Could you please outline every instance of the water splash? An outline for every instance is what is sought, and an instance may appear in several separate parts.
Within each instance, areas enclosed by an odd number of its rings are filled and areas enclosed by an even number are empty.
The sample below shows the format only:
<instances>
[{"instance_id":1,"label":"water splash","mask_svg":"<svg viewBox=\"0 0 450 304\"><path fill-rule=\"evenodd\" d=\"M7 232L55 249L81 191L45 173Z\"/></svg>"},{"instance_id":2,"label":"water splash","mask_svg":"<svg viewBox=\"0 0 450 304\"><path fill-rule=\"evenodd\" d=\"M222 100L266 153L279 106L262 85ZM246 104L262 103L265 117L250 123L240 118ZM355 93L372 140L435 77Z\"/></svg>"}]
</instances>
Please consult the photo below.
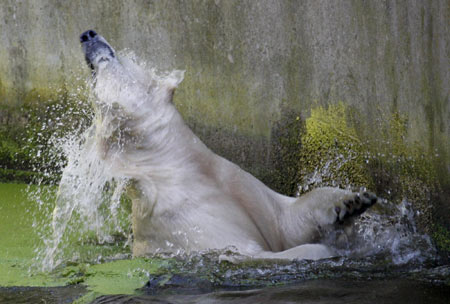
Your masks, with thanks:
<instances>
[{"instance_id":1,"label":"water splash","mask_svg":"<svg viewBox=\"0 0 450 304\"><path fill-rule=\"evenodd\" d=\"M37 135L29 140L31 148L38 151L31 151L35 156L35 171L40 172L39 178L35 182L41 187L30 187L29 195L38 205L40 211L48 216L44 218L35 217L33 225L37 230L42 242L36 250L37 255L35 263L40 270L49 271L53 269L63 262L82 260L92 260L101 258L100 250L93 248L98 244L109 244L115 247L117 239L128 240L130 233L128 217L129 212L122 196L123 191L126 185L126 179L111 175L107 163L103 161L96 151L98 145L93 136L93 130L96 126L95 120L91 127L86 130L86 126L92 122L92 110L86 110L86 103L78 99L62 112L59 103L48 106L49 115L58 123L53 127L60 130L46 137L46 130L52 131L53 128L48 128L48 123L42 124L37 132L33 130ZM66 128L62 131L62 124L75 118L80 118L75 128ZM39 164L44 161L40 152L44 145L47 148L45 152L45 166ZM59 181L54 177L59 175L63 171ZM56 112L61 115L54 118Z\"/></svg>"},{"instance_id":2,"label":"water splash","mask_svg":"<svg viewBox=\"0 0 450 304\"><path fill-rule=\"evenodd\" d=\"M418 231L416 225L414 212L409 202L404 200L399 204L395 204L386 200L380 200L377 207L368 211L355 220L352 226L343 227L331 232L326 241L335 246L340 255L355 258L361 258L369 256L377 256L392 264L399 265L410 263L421 263L434 258L436 253L433 245L429 236Z\"/></svg>"},{"instance_id":3,"label":"water splash","mask_svg":"<svg viewBox=\"0 0 450 304\"><path fill-rule=\"evenodd\" d=\"M435 259L436 251L429 236L419 231L416 224L416 213L408 200L404 199L400 202L394 202L384 199L380 199L376 205L352 221L343 226L338 225L331 230L323 231L324 243L334 248L340 256L355 258L362 258L372 256L376 256L396 265L411 263L419 263ZM351 161L354 151L350 151L347 158L341 154L326 161L312 172L304 177L304 181L298 188L298 195L318 187L327 186L336 186L338 172L342 166ZM366 191L366 188L356 189L346 181L346 188L355 191Z\"/></svg>"},{"instance_id":4,"label":"water splash","mask_svg":"<svg viewBox=\"0 0 450 304\"><path fill-rule=\"evenodd\" d=\"M54 210L50 211L54 205L46 203L49 197L43 197L40 190L29 193L38 204L45 206L47 213L51 213L51 218L45 223L35 221L35 226L39 227L42 243L37 250L36 263L41 270L50 271L59 265L69 262L93 262L114 256L130 256L131 226L130 222L131 204L125 195L129 182L128 177L116 171L114 159L123 152L124 146L120 136L127 136L120 128L120 121L113 119L109 112L117 112L117 104L99 103L93 94L86 94L89 102L93 105L94 113L85 113L85 123L65 134L58 133L51 136L46 140L46 145L50 150L47 157L56 164L46 171L46 175L51 176L62 169L62 175L57 185L58 189L55 195ZM145 62L140 62L132 52L122 52L121 57L122 64L128 72L152 88L156 88L162 83L167 86L175 85L180 78L178 71L166 74L158 74L155 69L148 69ZM112 137L118 142L110 145L105 152L105 139ZM39 137L46 125L42 125L40 130L35 130ZM91 84L83 86L88 90ZM75 105L69 112L74 112ZM108 159L104 156L107 151Z\"/></svg>"},{"instance_id":5,"label":"water splash","mask_svg":"<svg viewBox=\"0 0 450 304\"><path fill-rule=\"evenodd\" d=\"M55 147L65 155L67 163L63 171L56 196L55 208L52 213L51 228L44 241L44 246L39 253L38 260L42 265L42 270L51 270L66 260L76 260L82 258L83 253L77 251L76 243L82 244L114 244L118 235L128 240L129 234L127 211L123 204L122 195L127 183L126 179L112 175L109 164L103 160L98 152L98 143L93 136L94 125L81 136L72 135L58 140L51 139L56 143ZM86 252L84 256L89 256L92 252Z\"/></svg>"}]
</instances>

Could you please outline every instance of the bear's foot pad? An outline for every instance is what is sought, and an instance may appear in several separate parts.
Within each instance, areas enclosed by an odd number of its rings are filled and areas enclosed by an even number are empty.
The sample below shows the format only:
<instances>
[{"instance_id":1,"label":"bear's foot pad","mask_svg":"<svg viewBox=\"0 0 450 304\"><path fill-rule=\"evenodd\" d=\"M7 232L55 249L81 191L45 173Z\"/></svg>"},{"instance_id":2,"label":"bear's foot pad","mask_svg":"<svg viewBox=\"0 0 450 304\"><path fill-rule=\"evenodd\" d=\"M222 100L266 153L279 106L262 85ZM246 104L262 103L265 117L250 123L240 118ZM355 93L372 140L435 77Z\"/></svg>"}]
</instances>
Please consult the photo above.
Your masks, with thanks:
<instances>
[{"instance_id":1,"label":"bear's foot pad","mask_svg":"<svg viewBox=\"0 0 450 304\"><path fill-rule=\"evenodd\" d=\"M355 195L353 199L348 199L343 201L341 205L335 207L336 217L336 223L342 224L348 219L361 214L376 203L378 199L377 196L372 193L368 192L362 192L364 193L359 193Z\"/></svg>"}]
</instances>

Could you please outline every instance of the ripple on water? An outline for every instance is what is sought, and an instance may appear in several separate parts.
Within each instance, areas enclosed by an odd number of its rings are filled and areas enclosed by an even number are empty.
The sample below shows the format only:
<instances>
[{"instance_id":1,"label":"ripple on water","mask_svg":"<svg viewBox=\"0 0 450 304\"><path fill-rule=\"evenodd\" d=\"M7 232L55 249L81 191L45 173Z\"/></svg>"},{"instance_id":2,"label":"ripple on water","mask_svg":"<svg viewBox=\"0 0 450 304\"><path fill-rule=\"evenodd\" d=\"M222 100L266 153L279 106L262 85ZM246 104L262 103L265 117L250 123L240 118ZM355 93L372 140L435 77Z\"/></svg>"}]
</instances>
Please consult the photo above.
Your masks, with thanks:
<instances>
[{"instance_id":1,"label":"ripple on water","mask_svg":"<svg viewBox=\"0 0 450 304\"><path fill-rule=\"evenodd\" d=\"M438 286L428 283L423 283L415 281L394 279L365 281L361 280L343 280L320 280L308 281L289 286L283 287L256 289L241 291L224 291L192 295L146 295L134 296L120 295L99 297L91 303L97 304L116 303L237 303L282 303L351 304L394 303L398 304L447 303L450 296L450 287L443 285Z\"/></svg>"}]
</instances>

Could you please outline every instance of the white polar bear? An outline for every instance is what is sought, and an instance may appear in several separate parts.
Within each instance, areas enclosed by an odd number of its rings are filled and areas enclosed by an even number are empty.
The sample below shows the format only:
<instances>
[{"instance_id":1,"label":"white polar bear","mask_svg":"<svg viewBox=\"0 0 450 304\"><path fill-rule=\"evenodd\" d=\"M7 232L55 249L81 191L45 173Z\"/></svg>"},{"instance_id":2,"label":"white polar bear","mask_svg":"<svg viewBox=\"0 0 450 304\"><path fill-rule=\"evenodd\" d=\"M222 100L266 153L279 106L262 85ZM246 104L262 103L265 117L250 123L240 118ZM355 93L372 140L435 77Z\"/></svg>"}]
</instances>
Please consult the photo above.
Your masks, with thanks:
<instances>
[{"instance_id":1,"label":"white polar bear","mask_svg":"<svg viewBox=\"0 0 450 304\"><path fill-rule=\"evenodd\" d=\"M129 191L132 203L133 255L140 256L160 251L173 252L181 249L187 252L231 246L235 246L241 254L259 258L318 259L333 256L333 251L325 245L319 244L321 231L364 211L376 202L377 197L366 192L361 194L335 188L319 188L297 198L284 196L274 192L257 179L234 164L219 156L206 147L185 123L172 102L173 91L183 77L182 72L175 72L163 79L148 76L143 71L119 62L114 51L104 38L91 30L82 34L80 38L85 57L94 74L96 102L96 138L102 158L108 161L114 174L126 177L133 181Z\"/></svg>"}]
</instances>

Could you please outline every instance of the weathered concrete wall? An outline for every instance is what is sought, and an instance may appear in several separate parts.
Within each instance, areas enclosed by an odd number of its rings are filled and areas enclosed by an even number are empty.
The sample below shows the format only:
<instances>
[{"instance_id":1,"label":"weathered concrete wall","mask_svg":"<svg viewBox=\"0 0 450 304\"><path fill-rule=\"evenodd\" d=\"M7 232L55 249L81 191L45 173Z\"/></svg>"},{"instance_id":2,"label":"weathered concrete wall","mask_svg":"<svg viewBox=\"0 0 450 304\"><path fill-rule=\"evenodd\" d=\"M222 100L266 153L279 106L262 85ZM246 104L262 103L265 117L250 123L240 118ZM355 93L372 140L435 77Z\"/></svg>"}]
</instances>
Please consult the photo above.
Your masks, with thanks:
<instances>
[{"instance_id":1,"label":"weathered concrete wall","mask_svg":"<svg viewBox=\"0 0 450 304\"><path fill-rule=\"evenodd\" d=\"M176 95L176 103L183 115L199 135L216 150L264 177L263 167L270 168L274 126L289 112L299 113L302 120L308 118L312 108L341 101L358 113L361 134L377 137L394 112L406 117L406 139L411 143L418 141L427 152L438 155L434 162L441 178L448 186L450 173L450 109L449 105L450 63L450 2L446 0L420 1L317 1L260 0L256 1L127 1L115 0L73 1L39 0L29 1L3 0L0 7L0 103L19 106L26 100L48 98L60 88L76 95L80 79L88 75L77 38L82 31L93 28L106 37L117 50L131 49L141 58L163 70L175 68L186 70L186 78Z\"/></svg>"}]
</instances>

